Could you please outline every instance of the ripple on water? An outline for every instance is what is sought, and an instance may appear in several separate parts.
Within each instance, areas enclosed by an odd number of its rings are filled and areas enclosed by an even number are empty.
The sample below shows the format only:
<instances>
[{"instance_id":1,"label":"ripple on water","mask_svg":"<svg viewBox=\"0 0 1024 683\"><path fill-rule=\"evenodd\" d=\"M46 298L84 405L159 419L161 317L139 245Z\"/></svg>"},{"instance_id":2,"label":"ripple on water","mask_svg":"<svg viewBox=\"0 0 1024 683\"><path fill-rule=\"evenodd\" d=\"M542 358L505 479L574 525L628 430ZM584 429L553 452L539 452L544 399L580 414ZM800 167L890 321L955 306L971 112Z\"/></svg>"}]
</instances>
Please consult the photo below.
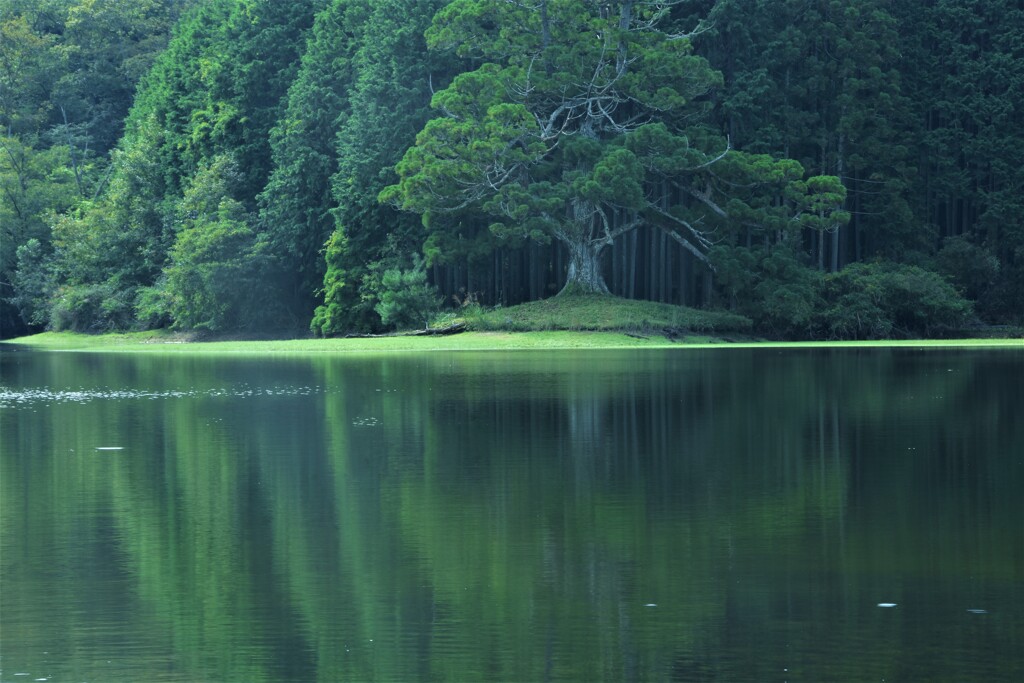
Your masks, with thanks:
<instances>
[{"instance_id":1,"label":"ripple on water","mask_svg":"<svg viewBox=\"0 0 1024 683\"><path fill-rule=\"evenodd\" d=\"M56 389L49 387L35 387L15 389L0 385L0 408L25 408L43 405L85 403L100 400L124 401L129 400L158 400L205 397L238 399L244 398L282 396L310 396L327 393L323 387L298 386L278 387L253 387L242 385L241 386L206 389L164 390L92 388Z\"/></svg>"}]
</instances>

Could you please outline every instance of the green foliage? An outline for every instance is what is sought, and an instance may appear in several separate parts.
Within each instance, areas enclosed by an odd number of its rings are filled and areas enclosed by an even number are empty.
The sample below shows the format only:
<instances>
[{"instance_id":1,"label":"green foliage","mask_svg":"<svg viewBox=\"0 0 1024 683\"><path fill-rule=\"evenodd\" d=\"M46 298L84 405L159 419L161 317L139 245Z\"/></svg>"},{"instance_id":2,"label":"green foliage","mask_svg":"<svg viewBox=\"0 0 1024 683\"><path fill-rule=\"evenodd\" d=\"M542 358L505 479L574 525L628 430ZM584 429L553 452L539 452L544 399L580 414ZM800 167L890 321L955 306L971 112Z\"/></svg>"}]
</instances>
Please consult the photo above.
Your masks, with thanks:
<instances>
[{"instance_id":1,"label":"green foliage","mask_svg":"<svg viewBox=\"0 0 1024 683\"><path fill-rule=\"evenodd\" d=\"M925 4L901 0L892 4L901 24L905 87L914 97L921 120L919 192L927 216L945 236L969 235L976 244L986 243L1004 266L1013 264L1012 250L1020 244L1024 203L1020 190L1024 177L1018 150L1024 142L1020 89L1024 83L1024 68L1020 38L1024 25L1024 8L1012 0L942 2ZM1023 310L1018 300L1015 311Z\"/></svg>"},{"instance_id":2,"label":"green foliage","mask_svg":"<svg viewBox=\"0 0 1024 683\"><path fill-rule=\"evenodd\" d=\"M648 169L623 140L643 127L637 122L647 117L657 121L663 142L673 142L661 154L686 158L683 173L710 162L723 143L696 145L705 138L676 127L670 132L666 126L703 111L702 104L691 104L721 80L705 59L692 55L688 39L673 40L656 26L662 12L630 3L610 3L610 8L580 1L527 5L456 0L438 12L427 35L429 45L484 60L476 70L458 75L431 103L445 116L430 120L397 167L399 182L381 193L381 200L421 214L430 229L444 231L468 210L486 215L493 232L503 239L559 239L583 260L570 266L569 284L591 291L606 291L595 260L618 234L638 224L615 224L617 211L656 208L644 196L643 185L650 180ZM699 254L700 233L682 235Z\"/></svg>"},{"instance_id":3,"label":"green foliage","mask_svg":"<svg viewBox=\"0 0 1024 683\"><path fill-rule=\"evenodd\" d=\"M938 272L946 277L967 299L976 300L988 293L998 280L1000 269L1000 262L991 252L970 242L966 237L954 237L944 240L943 246L936 256L936 265Z\"/></svg>"},{"instance_id":4,"label":"green foliage","mask_svg":"<svg viewBox=\"0 0 1024 683\"><path fill-rule=\"evenodd\" d=\"M171 300L166 277L162 277L152 286L138 288L135 303L135 315L136 325L143 330L155 330L170 327L174 322L171 312Z\"/></svg>"},{"instance_id":5,"label":"green foliage","mask_svg":"<svg viewBox=\"0 0 1024 683\"><path fill-rule=\"evenodd\" d=\"M117 150L113 156L114 169L107 190L101 198L79 202L76 208L56 218L51 225L54 253L54 266L60 282L70 287L92 291L98 287L112 291L118 300L134 301L138 288L152 286L166 263L168 251L174 239L173 222L164 218L170 213L165 199L154 190L162 174L157 153L158 137L151 128L148 135L141 136L126 150Z\"/></svg>"},{"instance_id":6,"label":"green foliage","mask_svg":"<svg viewBox=\"0 0 1024 683\"><path fill-rule=\"evenodd\" d=\"M66 141L67 164L81 200L77 209L53 222L56 270L61 281L77 292L109 291L115 300L132 302L144 327L172 320L178 326L213 328L254 324L250 295L228 292L235 285L247 286L266 263L255 246L257 236L249 214L270 170L269 129L279 116L279 103L294 75L302 36L319 4L316 0L285 3L241 0L214 0L198 4L183 17L168 48L149 70L154 44L148 41L172 10L169 3L112 1L81 4L68 12L66 34L75 37L77 49L64 51L71 63L89 65L88 77L62 79L60 140ZM96 122L82 123L83 112L99 112L93 98L109 98L115 85L132 87L134 81L114 78L117 73L138 75L147 70L108 175L91 171L85 129L112 140L120 129L122 112L113 133ZM202 173L224 166L217 159L228 155L236 160L229 187L219 187ZM264 313L280 312L280 288L268 277L263 285L275 303L263 307ZM116 58L102 39L131 43ZM82 310L90 296L71 298L73 310ZM84 88L77 99L71 97L73 82ZM202 191L218 197L212 204ZM62 312L61 319L78 319ZM120 314L105 321L126 319Z\"/></svg>"},{"instance_id":7,"label":"green foliage","mask_svg":"<svg viewBox=\"0 0 1024 683\"><path fill-rule=\"evenodd\" d=\"M369 329L380 323L377 314L360 297L361 282L369 276L368 265L382 258L388 239L403 241L403 251L418 250L423 242L419 221L375 202L379 190L392 180L389 171L428 116L431 79L449 71L438 57L427 55L422 34L442 1L384 0L372 3L361 0L336 0L318 14L299 73L288 94L288 109L271 133L275 168L265 191L260 197L262 237L273 257L274 275L283 281L295 306L310 308L323 281L326 302L314 312L313 329L330 335L345 329ZM327 261L321 256L324 243L334 231L343 233L329 245ZM344 272L345 287L337 286L339 273Z\"/></svg>"},{"instance_id":8,"label":"green foliage","mask_svg":"<svg viewBox=\"0 0 1024 683\"><path fill-rule=\"evenodd\" d=\"M266 309L269 304L261 299L259 275L260 255L256 249L256 237L242 204L231 198L231 184L242 180L236 164L222 155L201 168L176 209L181 225L170 254L171 264L165 269L166 281L162 289L168 303L167 310L176 328L216 331L253 326L265 320L272 311ZM154 303L152 295L146 295L141 303L145 306Z\"/></svg>"},{"instance_id":9,"label":"green foliage","mask_svg":"<svg viewBox=\"0 0 1024 683\"><path fill-rule=\"evenodd\" d=\"M363 0L335 0L317 14L295 79L288 91L286 109L270 131L273 168L266 186L259 197L261 240L271 255L272 275L280 281L286 298L297 308L311 309L317 292L325 276L325 263L321 250L336 227L332 211L336 206L331 189L331 179L337 171L336 139L339 125L351 112L349 97L357 75L354 59L362 44L363 27L370 12L370 3ZM334 289L330 305L336 311L341 293ZM314 324L319 329L323 327L322 321Z\"/></svg>"},{"instance_id":10,"label":"green foliage","mask_svg":"<svg viewBox=\"0 0 1024 683\"><path fill-rule=\"evenodd\" d=\"M373 288L372 294L377 301L374 307L385 327L403 329L426 326L439 309L441 301L437 290L428 284L424 261L416 256L412 269L401 269L397 267L388 267L380 273L379 285Z\"/></svg>"},{"instance_id":11,"label":"green foliage","mask_svg":"<svg viewBox=\"0 0 1024 683\"><path fill-rule=\"evenodd\" d=\"M814 332L814 316L821 303L819 293L820 274L809 267L806 258L786 243L768 249L719 246L712 251L719 288L736 311L753 319L757 330L774 338L804 339L812 337Z\"/></svg>"},{"instance_id":12,"label":"green foliage","mask_svg":"<svg viewBox=\"0 0 1024 683\"><path fill-rule=\"evenodd\" d=\"M711 9L713 29L698 39L698 51L723 70L725 81L719 118L737 146L748 151L789 157L799 161L813 175L837 176L849 195L845 208L851 214L835 228L837 252L825 258L831 271L858 257L857 249L899 255L910 249L927 248L926 221L911 212L912 183L916 177L912 150L918 124L911 100L903 90L900 69L904 63L898 25L891 2L872 0L854 3L838 0L809 3L767 0L724 0Z\"/></svg>"},{"instance_id":13,"label":"green foliage","mask_svg":"<svg viewBox=\"0 0 1024 683\"><path fill-rule=\"evenodd\" d=\"M315 335L325 337L340 333L353 326L353 318L351 310L347 304L350 298L346 291L352 287L352 283L348 281L342 260L346 250L344 231L337 230L331 236L326 245L324 254L327 267L323 284L323 303L316 308L310 327Z\"/></svg>"},{"instance_id":14,"label":"green foliage","mask_svg":"<svg viewBox=\"0 0 1024 683\"><path fill-rule=\"evenodd\" d=\"M9 137L38 134L48 121L52 106L49 100L49 91L59 76L62 63L58 56L58 37L51 32L40 30L34 25L36 17L28 13L10 13L4 10L0 17L0 130Z\"/></svg>"},{"instance_id":15,"label":"green foliage","mask_svg":"<svg viewBox=\"0 0 1024 683\"><path fill-rule=\"evenodd\" d=\"M76 199L74 179L67 165L67 149L60 147L37 149L25 143L24 138L0 136L0 328L13 330L20 328L25 322L17 310L26 311L23 296L16 283L20 248L34 239L39 248L32 248L35 253L50 252L50 233L48 222L54 213L66 210ZM19 303L15 304L12 298L18 298ZM29 315L34 319L38 317L33 313Z\"/></svg>"},{"instance_id":16,"label":"green foliage","mask_svg":"<svg viewBox=\"0 0 1024 683\"><path fill-rule=\"evenodd\" d=\"M488 301L540 295L567 273L567 290L603 291L609 267L615 292L692 302L708 297L702 264L714 269L712 298L755 320L759 331L776 336L881 336L940 331L948 316L937 306L934 326L883 306L868 287L894 287L893 299L923 299L939 287L925 276L852 273L824 284L822 274L878 259L933 269L948 280L988 323L1024 321L1024 170L1020 163L1023 8L1011 0L987 2L701 0L672 3L462 0L10 0L0 4L0 330L4 336L26 332L26 324L102 329L115 325L201 327L304 324L323 293L311 326L321 334L380 329L379 298L384 272L411 268L393 254L423 253L449 295L486 284ZM236 164L223 188L204 175L224 157ZM258 282L265 299L232 295L233 284Z\"/></svg>"},{"instance_id":17,"label":"green foliage","mask_svg":"<svg viewBox=\"0 0 1024 683\"><path fill-rule=\"evenodd\" d=\"M221 208L217 218L182 231L171 253L173 263L166 269L166 286L169 312L176 328L219 331L253 324L252 311L246 310L248 306L256 303L253 288L259 284L248 261L254 240L254 233L245 222L231 218L237 208L228 204Z\"/></svg>"},{"instance_id":18,"label":"green foliage","mask_svg":"<svg viewBox=\"0 0 1024 683\"><path fill-rule=\"evenodd\" d=\"M801 212L798 216L802 226L821 232L834 231L847 224L851 217L849 212L841 210L847 198L847 189L836 176L813 176L804 181L795 181L789 190L795 197Z\"/></svg>"},{"instance_id":19,"label":"green foliage","mask_svg":"<svg viewBox=\"0 0 1024 683\"><path fill-rule=\"evenodd\" d=\"M17 248L17 268L14 278L13 287L14 295L10 301L18 308L22 320L31 327L38 328L45 326L49 318L49 300L54 288L51 255L46 253L46 247L38 240L33 238Z\"/></svg>"},{"instance_id":20,"label":"green foliage","mask_svg":"<svg viewBox=\"0 0 1024 683\"><path fill-rule=\"evenodd\" d=\"M579 1L537 4L475 2L455 1L438 13L426 37L434 48L456 48L459 54L484 60L476 70L458 75L431 103L444 115L428 123L397 167L400 181L381 192L381 200L421 214L434 234L461 227L467 215L485 215L493 234L505 241L559 239L571 254L565 291L608 292L601 273L600 254L620 236L644 224L662 229L693 256L707 264L712 230L756 226L761 230L781 229L779 223L801 217L800 225L826 230L844 224L850 216L841 210L846 192L838 178L821 175L803 182L800 163L731 151L727 140L702 123L710 108L709 92L722 84L722 77L703 57L693 54L689 35L668 31L666 9L628 2L597 4Z\"/></svg>"},{"instance_id":21,"label":"green foliage","mask_svg":"<svg viewBox=\"0 0 1024 683\"><path fill-rule=\"evenodd\" d=\"M372 4L353 63L356 75L350 93L350 114L339 122L336 144L338 170L331 180L331 196L336 206L334 213L337 228L345 232L345 247L339 258L352 284L346 302L350 324L363 328L377 325L377 314L358 293L373 276L368 266L396 251L403 254L421 250L425 237L422 223L417 217L377 202L377 194L396 179L393 168L431 114L429 107L432 88L444 84L457 65L450 56L427 52L423 35L435 13L448 0L380 0Z\"/></svg>"},{"instance_id":22,"label":"green foliage","mask_svg":"<svg viewBox=\"0 0 1024 683\"><path fill-rule=\"evenodd\" d=\"M721 247L714 249L719 289L737 311L752 318L758 331L772 338L797 339L874 339L928 337L961 328L970 322L973 312L971 304L937 273L919 267L883 261L853 264L836 273L824 275L810 267L805 256L789 247L780 246L771 250Z\"/></svg>"},{"instance_id":23,"label":"green foliage","mask_svg":"<svg viewBox=\"0 0 1024 683\"><path fill-rule=\"evenodd\" d=\"M939 275L919 267L880 261L854 264L825 278L824 297L827 302L819 323L823 333L830 338L865 339L900 337L928 337L965 326L972 316L972 305L958 294L956 290Z\"/></svg>"},{"instance_id":24,"label":"green foliage","mask_svg":"<svg viewBox=\"0 0 1024 683\"><path fill-rule=\"evenodd\" d=\"M105 282L98 284L66 285L59 286L53 296L49 325L54 331L68 330L78 332L96 333L128 328L133 320L134 304L128 292L117 287L116 283Z\"/></svg>"},{"instance_id":25,"label":"green foliage","mask_svg":"<svg viewBox=\"0 0 1024 683\"><path fill-rule=\"evenodd\" d=\"M124 118L131 104L136 84L150 68L157 54L164 48L171 24L177 14L177 3L161 0L81 0L69 3L62 37L61 57L65 60L61 76L53 86L52 97L62 124L81 139L80 150L96 149L102 153L114 147L123 130Z\"/></svg>"},{"instance_id":26,"label":"green foliage","mask_svg":"<svg viewBox=\"0 0 1024 683\"><path fill-rule=\"evenodd\" d=\"M243 176L238 197L251 209L271 170L269 132L283 111L283 99L297 69L304 33L311 25L319 0L294 0L286 3L267 0L209 0L199 4L180 21L169 45L143 81L128 123L124 148L130 148L135 137L155 125L162 140L156 151L167 184L153 188L161 196L173 195L182 188L203 161L228 152L236 158Z\"/></svg>"},{"instance_id":27,"label":"green foliage","mask_svg":"<svg viewBox=\"0 0 1024 683\"><path fill-rule=\"evenodd\" d=\"M663 334L667 328L672 331L722 334L729 333L749 333L752 328L751 320L741 315L724 311L700 310L647 301L640 301L593 294L566 294L559 296L509 307L499 307L486 311L477 306L464 307L462 313L471 329L479 330L532 331L560 330L593 331L629 331L647 334Z\"/></svg>"},{"instance_id":28,"label":"green foliage","mask_svg":"<svg viewBox=\"0 0 1024 683\"><path fill-rule=\"evenodd\" d=\"M50 225L56 216L81 202L95 200L105 187L110 171L106 157L122 132L136 84L165 44L171 25L183 3L171 0L45 0L33 3L8 1L0 6L0 186L0 322L5 334L12 331L12 314L8 300L13 285L15 252L29 240L38 240L44 250L59 259L51 266L58 277L74 266L58 262L62 251L51 248ZM135 257L131 252L122 253L122 261ZM107 273L92 280L99 283L112 274Z\"/></svg>"}]
</instances>

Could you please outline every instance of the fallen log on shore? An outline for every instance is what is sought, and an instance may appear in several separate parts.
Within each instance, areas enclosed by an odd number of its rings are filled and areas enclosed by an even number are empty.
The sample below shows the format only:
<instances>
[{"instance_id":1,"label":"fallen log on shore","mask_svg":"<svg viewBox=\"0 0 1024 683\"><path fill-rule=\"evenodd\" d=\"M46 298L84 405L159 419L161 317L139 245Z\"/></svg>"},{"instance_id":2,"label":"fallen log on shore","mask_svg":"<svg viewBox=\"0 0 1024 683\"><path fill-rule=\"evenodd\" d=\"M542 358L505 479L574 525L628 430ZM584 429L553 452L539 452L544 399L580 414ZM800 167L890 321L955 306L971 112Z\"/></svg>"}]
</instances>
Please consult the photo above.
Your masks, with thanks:
<instances>
[{"instance_id":1,"label":"fallen log on shore","mask_svg":"<svg viewBox=\"0 0 1024 683\"><path fill-rule=\"evenodd\" d=\"M464 332L468 329L465 322L459 321L444 327L423 329L412 333L409 336L443 336L456 334Z\"/></svg>"},{"instance_id":2,"label":"fallen log on shore","mask_svg":"<svg viewBox=\"0 0 1024 683\"><path fill-rule=\"evenodd\" d=\"M468 327L464 321L459 321L443 327L433 328L407 332L378 334L360 333L351 333L347 334L342 338L350 339L388 338L410 336L442 336L458 334L467 331Z\"/></svg>"}]
</instances>

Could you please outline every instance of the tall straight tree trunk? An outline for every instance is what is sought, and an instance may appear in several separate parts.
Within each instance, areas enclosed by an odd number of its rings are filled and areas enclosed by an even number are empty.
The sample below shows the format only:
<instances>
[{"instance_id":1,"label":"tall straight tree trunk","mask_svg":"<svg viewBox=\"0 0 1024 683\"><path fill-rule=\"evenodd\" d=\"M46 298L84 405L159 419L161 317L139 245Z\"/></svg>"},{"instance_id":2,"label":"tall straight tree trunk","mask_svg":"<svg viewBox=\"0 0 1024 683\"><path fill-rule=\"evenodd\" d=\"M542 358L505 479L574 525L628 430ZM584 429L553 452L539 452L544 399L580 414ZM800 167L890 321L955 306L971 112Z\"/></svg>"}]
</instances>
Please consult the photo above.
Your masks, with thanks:
<instances>
[{"instance_id":1,"label":"tall straight tree trunk","mask_svg":"<svg viewBox=\"0 0 1024 683\"><path fill-rule=\"evenodd\" d=\"M637 287L637 230L633 230L630 234L630 262L629 293L626 298L635 299L637 295L636 285Z\"/></svg>"},{"instance_id":2,"label":"tall straight tree trunk","mask_svg":"<svg viewBox=\"0 0 1024 683\"><path fill-rule=\"evenodd\" d=\"M656 242L657 236L653 234L651 230L647 230L647 241L647 290L644 298L652 301L656 299L656 281L657 273Z\"/></svg>"},{"instance_id":3,"label":"tall straight tree trunk","mask_svg":"<svg viewBox=\"0 0 1024 683\"><path fill-rule=\"evenodd\" d=\"M832 235L830 261L830 272L837 272L839 268L839 261L840 239L841 227L837 224ZM845 183L844 172L844 148L845 138L844 134L840 133L838 142L837 163L837 176L841 184ZM845 106L842 111L842 114L845 118Z\"/></svg>"},{"instance_id":4,"label":"tall straight tree trunk","mask_svg":"<svg viewBox=\"0 0 1024 683\"><path fill-rule=\"evenodd\" d=\"M853 200L854 202L854 211L851 223L852 231L852 236L854 251L854 261L857 262L861 261L862 256L862 238L860 226L860 219L861 207L860 192L854 194Z\"/></svg>"},{"instance_id":5,"label":"tall straight tree trunk","mask_svg":"<svg viewBox=\"0 0 1024 683\"><path fill-rule=\"evenodd\" d=\"M667 234L663 233L662 244L664 251L664 259L665 263L663 272L664 288L664 295L662 301L668 303L672 303L673 277L673 261L672 257L673 251L669 243Z\"/></svg>"},{"instance_id":6,"label":"tall straight tree trunk","mask_svg":"<svg viewBox=\"0 0 1024 683\"><path fill-rule=\"evenodd\" d=\"M825 232L822 230L817 230L815 234L817 239L817 267L819 271L824 271L824 252Z\"/></svg>"},{"instance_id":7,"label":"tall straight tree trunk","mask_svg":"<svg viewBox=\"0 0 1024 683\"><path fill-rule=\"evenodd\" d=\"M530 241L527 246L528 266L528 295L530 300L537 300L539 297L537 266L538 257L537 259L536 246Z\"/></svg>"}]
</instances>

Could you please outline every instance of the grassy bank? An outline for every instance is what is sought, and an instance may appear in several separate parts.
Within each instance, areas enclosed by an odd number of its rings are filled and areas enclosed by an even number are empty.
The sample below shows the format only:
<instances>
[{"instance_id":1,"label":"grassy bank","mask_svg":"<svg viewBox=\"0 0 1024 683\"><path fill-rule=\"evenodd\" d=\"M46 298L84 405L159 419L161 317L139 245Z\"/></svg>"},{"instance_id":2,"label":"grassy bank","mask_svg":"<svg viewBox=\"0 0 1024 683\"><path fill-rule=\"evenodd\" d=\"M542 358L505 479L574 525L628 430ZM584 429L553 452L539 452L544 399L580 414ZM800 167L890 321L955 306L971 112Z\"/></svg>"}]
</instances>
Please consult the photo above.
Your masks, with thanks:
<instances>
[{"instance_id":1,"label":"grassy bank","mask_svg":"<svg viewBox=\"0 0 1024 683\"><path fill-rule=\"evenodd\" d=\"M710 337L693 336L674 342L664 337L638 337L616 332L583 332L561 331L535 332L470 332L448 336L397 336L341 339L219 340L198 341L185 336L162 332L90 335L66 332L46 333L15 339L8 342L42 349L65 351L225 353L363 353L409 351L490 351L494 350L664 348L688 345L721 345L723 341Z\"/></svg>"},{"instance_id":2,"label":"grassy bank","mask_svg":"<svg viewBox=\"0 0 1024 683\"><path fill-rule=\"evenodd\" d=\"M439 328L456 322L464 322L470 331L448 336L412 336L408 334L363 338L325 339L293 338L270 339L216 338L165 331L154 331L89 335L66 332L38 334L9 341L44 349L70 351L184 352L193 353L361 353L409 351L473 351L551 349L703 348L728 346L735 348L764 347L793 348L890 346L919 347L1024 347L1024 339L981 339L839 342L770 342L751 337L749 319L726 312L696 310L653 302L594 296L564 296L510 307L487 310L469 308L454 314L447 314L437 321Z\"/></svg>"},{"instance_id":3,"label":"grassy bank","mask_svg":"<svg viewBox=\"0 0 1024 683\"><path fill-rule=\"evenodd\" d=\"M649 301L630 300L616 297L592 295L562 295L557 297L526 303L511 307L468 311L465 318L471 329L483 331L618 331L657 335L669 331L671 336L700 334L713 335L750 335L752 322L746 317L727 312L695 309Z\"/></svg>"},{"instance_id":4,"label":"grassy bank","mask_svg":"<svg viewBox=\"0 0 1024 683\"><path fill-rule=\"evenodd\" d=\"M34 335L8 341L15 344L54 351L243 354L312 353L375 353L441 351L498 351L558 349L716 348L746 348L899 347L922 348L929 347L1024 348L1024 339L917 340L842 342L779 342L757 341L728 342L716 337L690 336L671 341L664 336L639 338L619 332L591 332L549 331L545 332L468 332L451 336L429 337L398 336L377 338L191 341L179 335L162 332L92 335L65 332Z\"/></svg>"}]
</instances>

